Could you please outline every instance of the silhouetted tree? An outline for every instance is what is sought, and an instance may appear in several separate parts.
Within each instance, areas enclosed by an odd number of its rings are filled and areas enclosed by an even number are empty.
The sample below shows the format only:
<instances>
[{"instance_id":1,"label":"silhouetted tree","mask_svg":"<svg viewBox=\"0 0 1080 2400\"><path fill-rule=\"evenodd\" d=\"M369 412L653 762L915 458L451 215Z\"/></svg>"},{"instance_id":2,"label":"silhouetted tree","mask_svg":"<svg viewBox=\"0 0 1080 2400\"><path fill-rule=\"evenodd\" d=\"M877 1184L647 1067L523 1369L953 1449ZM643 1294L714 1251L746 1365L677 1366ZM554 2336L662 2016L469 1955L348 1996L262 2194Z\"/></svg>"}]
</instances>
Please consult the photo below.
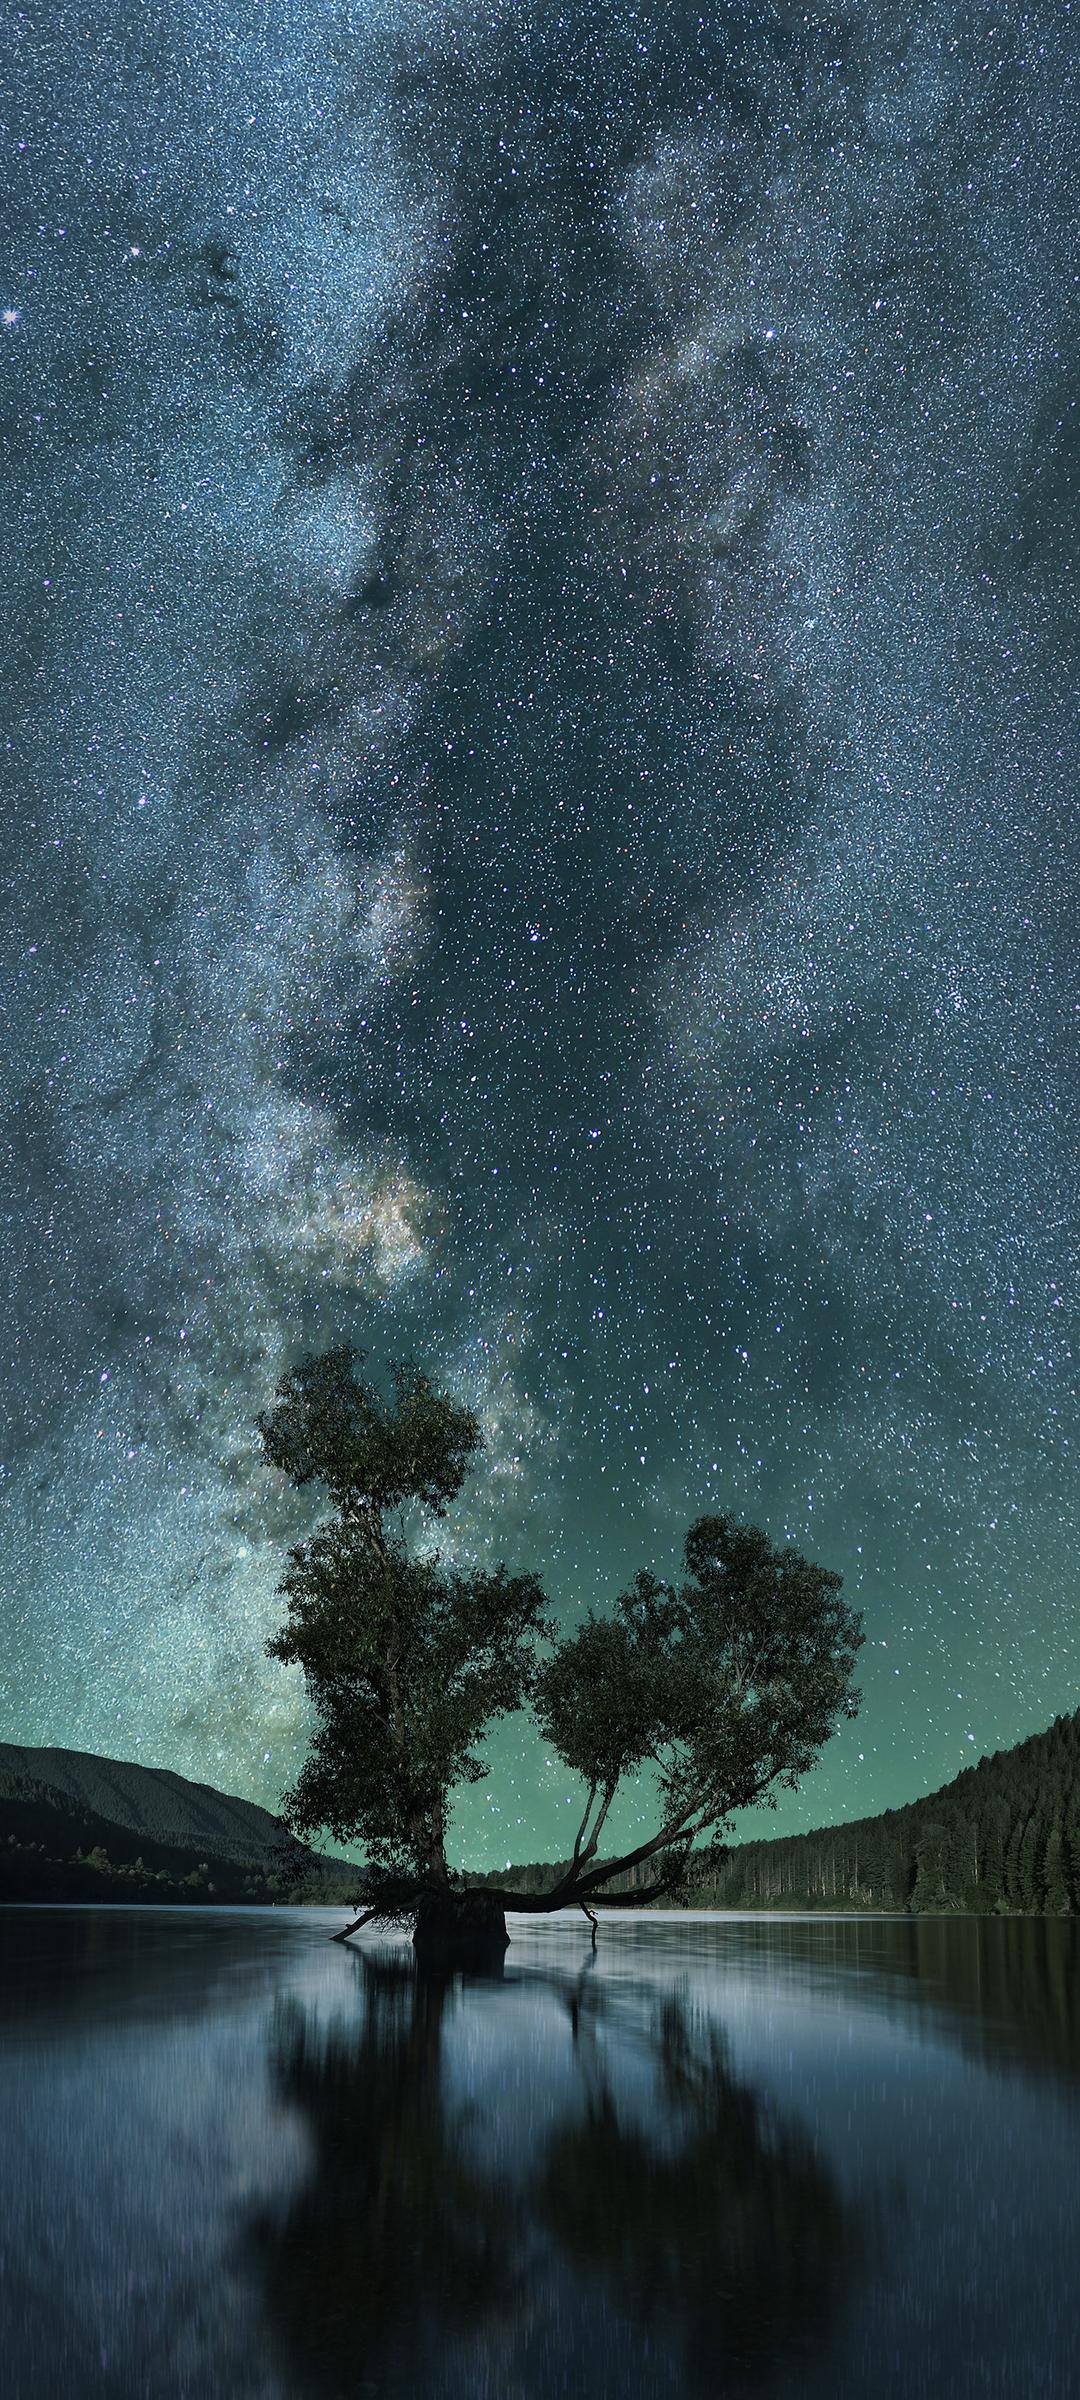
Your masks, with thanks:
<instances>
[{"instance_id":1,"label":"silhouetted tree","mask_svg":"<svg viewBox=\"0 0 1080 2400\"><path fill-rule=\"evenodd\" d=\"M362 1841L369 1861L363 1881L367 1904L382 1915L412 1914L451 1891L445 1833L449 1798L458 1784L480 1780L487 1772L474 1747L495 1718L521 1707L533 1683L536 1639L544 1625L542 1589L534 1576L452 1571L435 1555L418 1554L408 1541L408 1509L442 1519L481 1443L477 1420L411 1365L394 1366L387 1395L359 1375L360 1354L343 1347L305 1362L281 1379L274 1407L258 1419L265 1456L297 1486L322 1483L334 1504L331 1519L291 1549L280 1589L287 1603L286 1623L267 1645L272 1656L302 1666L317 1719L312 1749L284 1806L289 1825L300 1833L326 1828L340 1841Z\"/></svg>"},{"instance_id":2,"label":"silhouetted tree","mask_svg":"<svg viewBox=\"0 0 1080 2400\"><path fill-rule=\"evenodd\" d=\"M921 1829L916 1850L916 1875L911 1904L916 1911L941 1909L948 1901L947 1863L948 1853L948 1831L940 1824L929 1820Z\"/></svg>"},{"instance_id":3,"label":"silhouetted tree","mask_svg":"<svg viewBox=\"0 0 1080 2400\"><path fill-rule=\"evenodd\" d=\"M300 1487L321 1482L334 1505L331 1519L291 1550L282 1583L287 1620L268 1645L273 1656L302 1666L316 1713L314 1746L285 1805L291 1827L364 1842L363 1916L413 1916L418 1947L505 1944L504 1905L535 1911L590 1904L629 1876L635 1903L678 1888L694 1846L723 1829L732 1811L797 1784L841 1719L856 1712L852 1668L862 1638L859 1619L840 1600L840 1577L724 1514L700 1518L685 1538L685 1578L676 1586L642 1573L607 1617L593 1614L538 1667L538 1641L547 1631L542 1590L535 1576L453 1571L410 1541L411 1510L439 1519L457 1494L480 1440L476 1419L411 1365L393 1368L388 1396L359 1375L359 1354L340 1347L287 1373L259 1426L266 1458ZM544 1737L587 1789L571 1860L536 1890L502 1890L452 1875L445 1852L448 1804L455 1787L487 1773L476 1746L491 1721L533 1699ZM654 1780L659 1821L653 1834L617 1858L599 1856L600 1837L620 1784L647 1771Z\"/></svg>"},{"instance_id":4,"label":"silhouetted tree","mask_svg":"<svg viewBox=\"0 0 1080 2400\"><path fill-rule=\"evenodd\" d=\"M1069 1913L1070 1901L1066 1870L1063 1813L1060 1804L1047 1823L1042 1857L1040 1863L1040 1882L1042 1906L1046 1914L1059 1915Z\"/></svg>"},{"instance_id":5,"label":"silhouetted tree","mask_svg":"<svg viewBox=\"0 0 1080 2400\"><path fill-rule=\"evenodd\" d=\"M861 1621L839 1598L841 1579L727 1514L698 1519L684 1541L685 1578L677 1587L641 1573L607 1618L591 1615L540 1670L536 1692L537 1717L551 1746L585 1781L588 1795L569 1867L546 1897L548 1903L600 1895L628 1871L656 1861L656 1881L633 1889L635 1899L648 1899L682 1882L693 1846L705 1836L716 1836L733 1811L797 1786L840 1721L855 1714L859 1697L850 1679L861 1640ZM661 1822L656 1831L621 1857L589 1866L620 1782L648 1767L654 1775Z\"/></svg>"}]
</instances>

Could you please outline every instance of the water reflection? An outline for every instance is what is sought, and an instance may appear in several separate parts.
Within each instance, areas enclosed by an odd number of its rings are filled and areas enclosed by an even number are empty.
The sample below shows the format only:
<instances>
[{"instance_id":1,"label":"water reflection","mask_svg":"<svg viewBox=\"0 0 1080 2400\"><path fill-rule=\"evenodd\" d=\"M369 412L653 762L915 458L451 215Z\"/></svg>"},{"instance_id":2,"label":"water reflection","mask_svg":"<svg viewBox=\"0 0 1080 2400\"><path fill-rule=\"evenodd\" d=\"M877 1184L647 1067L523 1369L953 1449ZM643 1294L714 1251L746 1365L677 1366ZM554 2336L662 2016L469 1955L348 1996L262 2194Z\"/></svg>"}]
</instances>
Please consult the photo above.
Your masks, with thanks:
<instances>
[{"instance_id":1,"label":"water reflection","mask_svg":"<svg viewBox=\"0 0 1080 2400\"><path fill-rule=\"evenodd\" d=\"M283 1962L295 1948L295 1912L101 1907L0 1908L0 2038L55 2036L118 2023L151 2025L167 2018L210 2017L233 2001L272 1989Z\"/></svg>"},{"instance_id":2,"label":"water reflection","mask_svg":"<svg viewBox=\"0 0 1080 2400\"><path fill-rule=\"evenodd\" d=\"M0 1911L0 2106L5 2177L0 2276L0 2383L13 2400L351 2400L373 2391L390 2400L660 2400L755 2393L791 2400L1053 2400L1080 2387L1075 2274L1080 2209L1080 1924L695 1919L605 1921L595 1957L578 1925L517 1926L503 1981L416 1982L408 1950L370 1941L351 1957L327 1939L340 1917L300 1911L143 1911Z\"/></svg>"},{"instance_id":3,"label":"water reflection","mask_svg":"<svg viewBox=\"0 0 1080 2400\"><path fill-rule=\"evenodd\" d=\"M537 2196L542 2216L568 2255L606 2285L622 2311L639 2324L658 2329L682 2351L686 2388L704 2392L767 2384L786 2360L823 2346L865 2247L855 2217L816 2149L797 2125L766 2108L759 2093L732 2073L726 2040L716 2026L670 1997L661 2006L650 2029L655 2061L653 2112L647 2120L618 2098L608 2064L593 2064L584 2117L556 2133L537 2172Z\"/></svg>"},{"instance_id":4,"label":"water reflection","mask_svg":"<svg viewBox=\"0 0 1080 2400\"><path fill-rule=\"evenodd\" d=\"M940 2033L974 2056L1080 2077L1080 1922L1074 1919L937 1917L907 1918L758 1918L697 1921L701 1932L744 1969L774 1983L779 1969L787 1981L840 1990L857 1978L860 2006L893 2015L899 2023ZM681 1944L694 1941L688 1925Z\"/></svg>"},{"instance_id":5,"label":"water reflection","mask_svg":"<svg viewBox=\"0 0 1080 2400\"><path fill-rule=\"evenodd\" d=\"M447 1981L418 1977L407 1963L354 1959L360 2004L355 2024L325 2026L319 2013L293 2002L277 2013L272 2049L277 2094L301 2115L309 2143L310 2169L284 2212L265 2212L254 2232L270 2316L298 2377L329 2394L373 2387L391 2357L399 2368L423 2352L434 2334L458 2334L508 2308L520 2270L521 2249L512 2198L499 2179L468 2157L468 2103L447 2093L443 2069L443 2034L452 1989Z\"/></svg>"},{"instance_id":6,"label":"water reflection","mask_svg":"<svg viewBox=\"0 0 1080 2400\"><path fill-rule=\"evenodd\" d=\"M539 2139L508 2162L492 2155L449 2071L446 2034L484 1993L474 1978L455 1989L400 1964L359 1957L357 2022L326 2028L316 2011L293 2007L279 2020L275 2050L277 2093L303 2118L311 2167L285 2213L265 2216L255 2231L268 2305L297 2377L324 2395L355 2390L359 2361L369 2389L405 2385L449 2338L491 2330L522 2305L560 2319L562 2278L587 2279L594 2325L600 2308L655 2336L682 2392L763 2390L787 2363L824 2347L866 2247L854 2213L812 2141L734 2073L722 2031L675 1994L619 1986L617 2009L588 1965L578 1978L536 1977L505 1985L500 2005L509 2038L534 2034L540 1983L570 2031L569 2075Z\"/></svg>"}]
</instances>

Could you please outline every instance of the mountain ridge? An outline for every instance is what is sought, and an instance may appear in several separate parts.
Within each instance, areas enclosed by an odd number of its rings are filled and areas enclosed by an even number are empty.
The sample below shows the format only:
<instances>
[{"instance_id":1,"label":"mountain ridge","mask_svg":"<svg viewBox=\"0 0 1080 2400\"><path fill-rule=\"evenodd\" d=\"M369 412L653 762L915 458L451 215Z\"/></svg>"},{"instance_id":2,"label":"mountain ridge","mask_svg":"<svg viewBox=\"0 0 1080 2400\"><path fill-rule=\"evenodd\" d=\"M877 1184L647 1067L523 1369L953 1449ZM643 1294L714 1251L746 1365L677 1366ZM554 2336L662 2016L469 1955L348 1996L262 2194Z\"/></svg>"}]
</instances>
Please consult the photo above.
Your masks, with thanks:
<instances>
[{"instance_id":1,"label":"mountain ridge","mask_svg":"<svg viewBox=\"0 0 1080 2400\"><path fill-rule=\"evenodd\" d=\"M167 1770L50 1745L38 1747L0 1741L0 1898L131 1898L275 1900L288 1897L336 1902L351 1895L357 1872L346 1861L322 1857L295 1838L281 1818L261 1806Z\"/></svg>"}]
</instances>

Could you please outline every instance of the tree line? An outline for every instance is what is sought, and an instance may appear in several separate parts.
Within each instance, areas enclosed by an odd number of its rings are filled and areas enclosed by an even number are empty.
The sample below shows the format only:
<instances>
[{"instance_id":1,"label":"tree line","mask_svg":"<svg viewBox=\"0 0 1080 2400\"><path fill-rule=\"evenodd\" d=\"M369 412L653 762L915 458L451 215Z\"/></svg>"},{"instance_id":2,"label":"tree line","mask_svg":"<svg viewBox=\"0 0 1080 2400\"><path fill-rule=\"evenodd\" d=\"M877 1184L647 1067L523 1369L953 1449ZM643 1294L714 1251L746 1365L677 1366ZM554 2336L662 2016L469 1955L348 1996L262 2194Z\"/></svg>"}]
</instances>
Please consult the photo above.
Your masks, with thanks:
<instances>
[{"instance_id":1,"label":"tree line","mask_svg":"<svg viewBox=\"0 0 1080 2400\"><path fill-rule=\"evenodd\" d=\"M1009 1750L984 1757L938 1792L898 1810L807 1835L738 1845L693 1893L697 1903L725 1906L880 1907L929 1912L960 1910L1058 1915L1080 1911L1080 1710Z\"/></svg>"},{"instance_id":2,"label":"tree line","mask_svg":"<svg viewBox=\"0 0 1080 2400\"><path fill-rule=\"evenodd\" d=\"M746 1842L688 1864L686 1896L692 1906L805 1910L880 1909L915 1913L1041 1914L1054 1916L1080 1912L1080 1716L1079 1710L1011 1749L983 1757L939 1791L899 1809L801 1835ZM542 1889L554 1871L548 1864L515 1869L516 1882Z\"/></svg>"}]
</instances>

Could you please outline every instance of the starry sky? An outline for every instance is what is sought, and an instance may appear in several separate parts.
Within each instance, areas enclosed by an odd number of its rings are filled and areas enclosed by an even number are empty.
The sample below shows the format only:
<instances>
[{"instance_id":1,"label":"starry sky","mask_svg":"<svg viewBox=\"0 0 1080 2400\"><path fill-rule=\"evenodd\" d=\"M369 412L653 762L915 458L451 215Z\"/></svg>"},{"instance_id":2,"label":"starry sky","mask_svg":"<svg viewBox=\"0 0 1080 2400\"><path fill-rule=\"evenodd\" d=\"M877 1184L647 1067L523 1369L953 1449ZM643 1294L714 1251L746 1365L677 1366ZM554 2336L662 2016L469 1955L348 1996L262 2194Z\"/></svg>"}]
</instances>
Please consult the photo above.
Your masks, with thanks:
<instances>
[{"instance_id":1,"label":"starry sky","mask_svg":"<svg viewBox=\"0 0 1080 2400\"><path fill-rule=\"evenodd\" d=\"M565 1623L644 1563L670 1573L692 1517L730 1506L839 1569L866 1618L862 1714L774 1823L789 1828L896 1804L1080 1703L1072 1325L1077 1179L1077 29L1064 0L820 6L737 0L228 0L67 1L7 13L0 358L6 489L2 1520L0 1734L165 1764L274 1805L303 1751L303 1690L263 1654L283 1542L305 1518L262 1467L251 1422L288 1360L347 1336L379 1360L411 1353L477 1407L488 1446L445 1539L459 1557L537 1566ZM482 1865L557 1852L571 1809L569 1778L513 1726L460 1814L461 1854Z\"/></svg>"}]
</instances>

